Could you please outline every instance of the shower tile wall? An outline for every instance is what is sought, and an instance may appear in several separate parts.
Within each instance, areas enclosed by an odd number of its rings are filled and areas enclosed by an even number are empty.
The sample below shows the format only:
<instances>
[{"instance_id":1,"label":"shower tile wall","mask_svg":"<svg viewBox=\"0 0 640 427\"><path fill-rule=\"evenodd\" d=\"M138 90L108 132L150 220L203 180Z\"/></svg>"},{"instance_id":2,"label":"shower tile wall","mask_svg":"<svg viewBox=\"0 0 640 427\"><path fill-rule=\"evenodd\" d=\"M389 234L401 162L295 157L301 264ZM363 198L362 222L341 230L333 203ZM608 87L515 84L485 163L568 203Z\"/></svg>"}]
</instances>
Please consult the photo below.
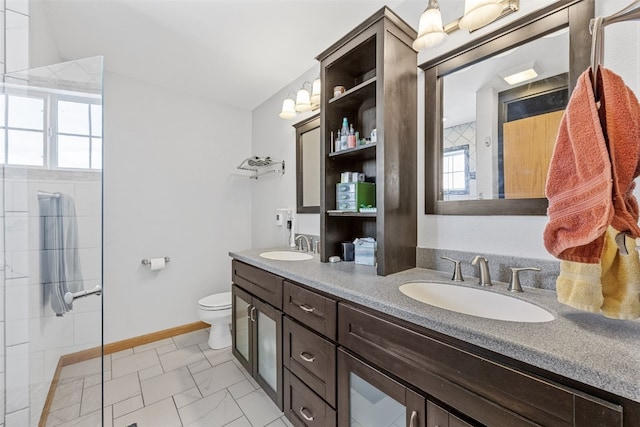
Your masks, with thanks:
<instances>
[{"instance_id":1,"label":"shower tile wall","mask_svg":"<svg viewBox=\"0 0 640 427\"><path fill-rule=\"evenodd\" d=\"M73 311L57 318L50 306L44 304L43 290L40 281L40 221L37 191L60 192L71 196L75 199L78 229L81 264L85 290L101 283L101 182L99 173L85 172L55 171L7 167L2 169L4 174L4 202L2 235L4 239L5 259L4 320L4 341L6 372L3 383L6 387L6 403L2 405L6 419L6 427L37 425L60 356L101 345L101 298L91 296L75 302Z\"/></svg>"},{"instance_id":2,"label":"shower tile wall","mask_svg":"<svg viewBox=\"0 0 640 427\"><path fill-rule=\"evenodd\" d=\"M21 426L29 425L29 411L28 406L10 413L4 409L7 405L13 408L23 406L20 402L24 402L26 395L20 384L29 378L26 362L27 360L28 344L14 345L6 349L7 343L15 343L21 341L20 337L28 330L28 322L24 319L11 321L16 330L7 328L5 305L5 264L6 260L4 235L5 229L4 186L0 184L0 259L0 326L0 427ZM0 74L8 71L23 70L29 68L29 0L0 0ZM11 316L21 317L20 310L25 308L22 304L12 308ZM10 394L5 386L9 382L17 391L16 395ZM17 292L13 289L9 292L14 299ZM1 169L0 175L4 176L4 169ZM10 331L10 335L5 336L5 331Z\"/></svg>"}]
</instances>

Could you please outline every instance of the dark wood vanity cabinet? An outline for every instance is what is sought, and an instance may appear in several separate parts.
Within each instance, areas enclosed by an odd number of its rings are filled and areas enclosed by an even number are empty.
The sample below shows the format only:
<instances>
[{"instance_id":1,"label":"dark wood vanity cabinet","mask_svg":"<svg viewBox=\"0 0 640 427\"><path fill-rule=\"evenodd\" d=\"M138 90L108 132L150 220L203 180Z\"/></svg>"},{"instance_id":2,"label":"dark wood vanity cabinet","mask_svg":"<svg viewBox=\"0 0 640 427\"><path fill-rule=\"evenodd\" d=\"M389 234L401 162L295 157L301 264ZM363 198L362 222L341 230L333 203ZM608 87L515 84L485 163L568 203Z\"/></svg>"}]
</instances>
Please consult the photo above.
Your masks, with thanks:
<instances>
[{"instance_id":1,"label":"dark wood vanity cabinet","mask_svg":"<svg viewBox=\"0 0 640 427\"><path fill-rule=\"evenodd\" d=\"M288 419L296 426L336 426L336 345L334 341L337 334L337 301L285 280L283 308L285 313L283 330L284 342L283 346L284 378L284 411Z\"/></svg>"},{"instance_id":2,"label":"dark wood vanity cabinet","mask_svg":"<svg viewBox=\"0 0 640 427\"><path fill-rule=\"evenodd\" d=\"M233 353L283 411L294 426L361 426L450 427L512 426L587 427L640 427L640 404L610 394L487 351L371 309L355 305L249 265L233 260Z\"/></svg>"},{"instance_id":3,"label":"dark wood vanity cabinet","mask_svg":"<svg viewBox=\"0 0 640 427\"><path fill-rule=\"evenodd\" d=\"M480 424L490 426L610 427L623 425L623 410L621 406L546 379L493 361L400 325L394 320L345 304L339 304L339 344L349 349L374 366L379 366L391 375L422 391L427 396L455 409L456 413L470 418L471 425ZM437 409L427 410L427 418L439 419L443 417ZM448 425L460 426L462 421L446 416ZM637 426L640 420L634 421L630 418L624 424ZM440 420L436 425L442 425Z\"/></svg>"},{"instance_id":4,"label":"dark wood vanity cabinet","mask_svg":"<svg viewBox=\"0 0 640 427\"><path fill-rule=\"evenodd\" d=\"M283 408L282 320L284 315L277 307L282 307L282 278L262 270L233 260L232 310L232 353L243 366L253 377L280 409ZM264 301L249 290L260 294L269 301ZM280 295L279 301L272 295Z\"/></svg>"}]
</instances>

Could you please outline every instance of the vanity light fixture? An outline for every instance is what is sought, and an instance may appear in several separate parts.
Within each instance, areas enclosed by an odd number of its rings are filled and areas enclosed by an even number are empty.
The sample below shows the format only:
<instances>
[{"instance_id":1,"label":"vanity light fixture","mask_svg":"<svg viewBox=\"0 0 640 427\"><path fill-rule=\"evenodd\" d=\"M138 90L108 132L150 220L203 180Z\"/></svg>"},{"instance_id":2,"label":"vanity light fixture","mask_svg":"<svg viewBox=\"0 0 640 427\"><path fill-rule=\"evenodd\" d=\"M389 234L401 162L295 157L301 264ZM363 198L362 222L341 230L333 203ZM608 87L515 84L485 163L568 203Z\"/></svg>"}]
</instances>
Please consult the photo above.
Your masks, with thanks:
<instances>
[{"instance_id":1,"label":"vanity light fixture","mask_svg":"<svg viewBox=\"0 0 640 427\"><path fill-rule=\"evenodd\" d=\"M472 32L485 26L496 20L519 10L519 0L465 0L465 10L464 15L460 18L443 26L441 14L437 0L429 0L427 8L420 17L418 36L412 45L415 50L420 50L440 45L446 39L446 35L451 33L459 29L464 29Z\"/></svg>"},{"instance_id":2,"label":"vanity light fixture","mask_svg":"<svg viewBox=\"0 0 640 427\"><path fill-rule=\"evenodd\" d=\"M538 76L541 72L539 66L533 61L532 61L509 68L498 73L498 75L504 79L509 85L515 85L526 81L531 80Z\"/></svg>"},{"instance_id":3,"label":"vanity light fixture","mask_svg":"<svg viewBox=\"0 0 640 427\"><path fill-rule=\"evenodd\" d=\"M496 20L502 12L502 6L500 0L465 0L465 9L464 14L459 23L459 28L471 31L478 29Z\"/></svg>"},{"instance_id":4,"label":"vanity light fixture","mask_svg":"<svg viewBox=\"0 0 640 427\"><path fill-rule=\"evenodd\" d=\"M295 109L295 102L293 98L289 97L283 101L282 111L279 113L279 117L286 120L292 119L296 117L297 113Z\"/></svg>"},{"instance_id":5,"label":"vanity light fixture","mask_svg":"<svg viewBox=\"0 0 640 427\"><path fill-rule=\"evenodd\" d=\"M321 82L319 77L311 83L306 80L296 94L295 99L291 93L283 102L282 109L278 116L281 118L287 120L295 118L298 112L306 112L315 110L319 108L321 88ZM311 88L311 93L304 87L308 84Z\"/></svg>"},{"instance_id":6,"label":"vanity light fixture","mask_svg":"<svg viewBox=\"0 0 640 427\"><path fill-rule=\"evenodd\" d=\"M446 39L447 33L443 30L442 18L438 2L437 0L429 0L428 6L421 16L419 22L419 27L418 36L413 43L413 47L415 50L419 50L440 45Z\"/></svg>"}]
</instances>

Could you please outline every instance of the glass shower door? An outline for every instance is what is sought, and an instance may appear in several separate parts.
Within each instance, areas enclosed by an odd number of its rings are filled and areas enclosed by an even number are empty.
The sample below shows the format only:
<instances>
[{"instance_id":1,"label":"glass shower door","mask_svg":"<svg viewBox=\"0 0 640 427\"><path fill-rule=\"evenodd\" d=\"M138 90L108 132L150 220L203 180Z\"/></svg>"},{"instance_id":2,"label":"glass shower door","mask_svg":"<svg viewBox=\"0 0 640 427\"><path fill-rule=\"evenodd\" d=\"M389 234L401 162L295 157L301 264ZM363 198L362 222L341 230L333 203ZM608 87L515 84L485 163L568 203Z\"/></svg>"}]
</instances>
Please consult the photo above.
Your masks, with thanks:
<instances>
[{"instance_id":1,"label":"glass shower door","mask_svg":"<svg viewBox=\"0 0 640 427\"><path fill-rule=\"evenodd\" d=\"M0 189L2 193L0 211L0 249L3 261L0 265L0 395L0 426L47 426L73 422L83 426L102 425L102 281L102 57L95 57L5 75L0 94Z\"/></svg>"}]
</instances>

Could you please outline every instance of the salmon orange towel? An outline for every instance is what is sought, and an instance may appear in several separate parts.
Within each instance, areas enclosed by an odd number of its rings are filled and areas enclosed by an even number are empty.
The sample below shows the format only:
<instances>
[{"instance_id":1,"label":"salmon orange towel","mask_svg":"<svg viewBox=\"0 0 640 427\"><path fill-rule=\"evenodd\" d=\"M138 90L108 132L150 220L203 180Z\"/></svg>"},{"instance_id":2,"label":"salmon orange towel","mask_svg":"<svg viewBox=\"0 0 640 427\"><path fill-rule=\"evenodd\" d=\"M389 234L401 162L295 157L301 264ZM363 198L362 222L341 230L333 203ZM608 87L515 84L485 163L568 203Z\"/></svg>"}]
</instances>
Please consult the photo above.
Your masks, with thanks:
<instances>
[{"instance_id":1,"label":"salmon orange towel","mask_svg":"<svg viewBox=\"0 0 640 427\"><path fill-rule=\"evenodd\" d=\"M544 245L550 253L561 260L594 264L600 262L604 246L604 235L609 225L633 238L640 237L640 229L638 225L638 204L632 193L634 186L633 180L640 172L640 105L636 97L619 76L607 69L600 67L599 78L599 91L602 95L600 109L595 101L592 86L590 69L584 72L579 78L561 122L549 169L546 186L546 194L549 201L548 215L549 221L544 232Z\"/></svg>"}]
</instances>

